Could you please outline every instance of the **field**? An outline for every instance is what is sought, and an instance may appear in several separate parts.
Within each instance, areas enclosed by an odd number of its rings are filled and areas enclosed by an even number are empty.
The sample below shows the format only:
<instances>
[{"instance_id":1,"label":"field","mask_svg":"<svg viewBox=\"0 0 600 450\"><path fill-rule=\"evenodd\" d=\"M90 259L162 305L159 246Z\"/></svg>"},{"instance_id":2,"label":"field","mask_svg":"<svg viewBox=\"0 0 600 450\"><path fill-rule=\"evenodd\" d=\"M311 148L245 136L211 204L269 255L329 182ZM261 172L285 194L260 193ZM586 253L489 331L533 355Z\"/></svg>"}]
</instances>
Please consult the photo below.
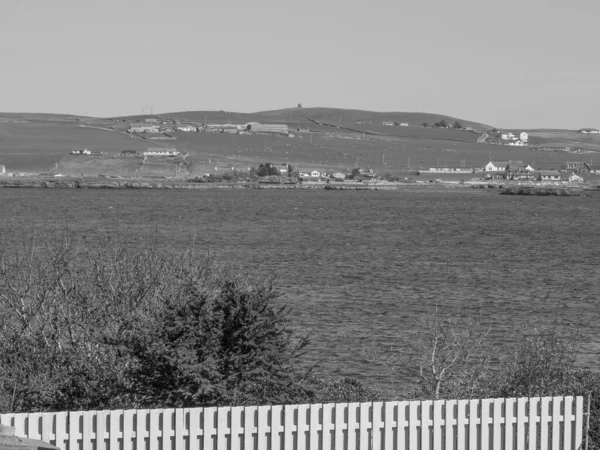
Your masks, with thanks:
<instances>
[{"instance_id":1,"label":"field","mask_svg":"<svg viewBox=\"0 0 600 450\"><path fill-rule=\"evenodd\" d=\"M426 128L419 126L421 122L433 123L442 119L451 124L456 119L446 116L417 113L380 113L322 108L306 108L244 114L204 111L164 114L159 118L202 123L244 123L252 121L288 124L294 138L264 135L236 135L216 133L172 133L176 140L153 140L131 137L124 133L131 122L143 120L146 116L118 118L96 118L41 114L0 114L0 164L6 165L7 171L38 173L51 171L68 175L105 174L128 176L176 176L185 177L232 170L245 170L262 162L287 163L303 171L347 171L357 166L373 169L378 172L413 172L435 166L482 167L489 161L523 160L536 168L557 168L567 160L593 160L596 152L600 152L600 137L564 130L530 130L531 143L536 146L581 148L590 153L543 152L524 147L512 147L476 142L481 133L474 131ZM180 169L175 168L183 161L152 159L143 167L140 159L113 158L123 150L144 150L149 147L176 147L188 155ZM102 157L66 157L70 151L84 149L106 152ZM458 119L464 125L483 132L491 127ZM385 120L409 123L408 127L380 125Z\"/></svg>"}]
</instances>

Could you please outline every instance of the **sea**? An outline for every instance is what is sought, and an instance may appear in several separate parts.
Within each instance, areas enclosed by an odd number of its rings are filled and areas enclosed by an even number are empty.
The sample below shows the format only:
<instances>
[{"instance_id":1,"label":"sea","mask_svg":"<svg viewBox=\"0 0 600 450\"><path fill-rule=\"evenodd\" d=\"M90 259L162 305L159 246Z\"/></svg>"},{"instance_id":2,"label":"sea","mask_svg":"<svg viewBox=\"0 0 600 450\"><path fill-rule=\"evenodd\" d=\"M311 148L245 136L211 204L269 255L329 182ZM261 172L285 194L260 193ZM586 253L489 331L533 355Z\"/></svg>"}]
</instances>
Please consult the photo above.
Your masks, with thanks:
<instances>
[{"instance_id":1,"label":"sea","mask_svg":"<svg viewBox=\"0 0 600 450\"><path fill-rule=\"evenodd\" d=\"M198 251L260 277L274 277L284 296L279 300L292 306L293 326L298 333L311 333L311 343L305 364L315 366L316 373L323 376L349 376L366 382L388 378L385 369L371 361L370 354L404 346L419 330L419 320L440 311L479 316L493 324L493 345L499 349L514 342L517 328L528 322L572 324L583 323L588 336L577 363L582 367L599 369L600 251L600 192L578 197L505 196L495 190L409 187L396 191L357 191L209 189L196 190L0 189L0 233L3 249L23 244L17 237L30 235L34 230L60 230L67 226L72 233L105 232L144 246L154 238L170 249L184 248L193 240Z\"/></svg>"}]
</instances>

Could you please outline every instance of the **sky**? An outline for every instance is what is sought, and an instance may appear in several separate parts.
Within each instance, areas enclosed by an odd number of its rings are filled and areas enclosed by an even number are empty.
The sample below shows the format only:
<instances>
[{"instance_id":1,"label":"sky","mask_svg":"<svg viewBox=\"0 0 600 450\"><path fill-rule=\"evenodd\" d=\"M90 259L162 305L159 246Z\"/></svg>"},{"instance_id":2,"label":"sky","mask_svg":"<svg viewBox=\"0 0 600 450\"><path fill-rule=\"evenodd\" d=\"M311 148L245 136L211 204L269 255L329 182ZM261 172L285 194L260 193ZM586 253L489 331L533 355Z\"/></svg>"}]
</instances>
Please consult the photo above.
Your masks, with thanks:
<instances>
[{"instance_id":1,"label":"sky","mask_svg":"<svg viewBox=\"0 0 600 450\"><path fill-rule=\"evenodd\" d=\"M439 113L503 128L600 128L600 1L596 0L362 0L252 0L204 1L186 0L1 0L0 29L0 111L61 113L106 117L150 113L202 110L252 112L302 106Z\"/></svg>"}]
</instances>

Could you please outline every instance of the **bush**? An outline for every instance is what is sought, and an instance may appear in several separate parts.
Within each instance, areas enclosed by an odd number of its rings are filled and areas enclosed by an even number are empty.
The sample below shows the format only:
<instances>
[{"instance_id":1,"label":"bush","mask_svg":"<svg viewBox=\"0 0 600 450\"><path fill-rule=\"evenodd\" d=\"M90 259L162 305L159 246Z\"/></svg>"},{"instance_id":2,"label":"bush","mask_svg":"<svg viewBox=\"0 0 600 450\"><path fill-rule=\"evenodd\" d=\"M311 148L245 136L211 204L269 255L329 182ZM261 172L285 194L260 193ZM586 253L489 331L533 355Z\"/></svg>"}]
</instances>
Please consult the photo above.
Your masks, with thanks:
<instances>
[{"instance_id":1,"label":"bush","mask_svg":"<svg viewBox=\"0 0 600 450\"><path fill-rule=\"evenodd\" d=\"M29 412L65 410L232 405L292 402L306 397L297 364L307 340L290 332L290 309L281 305L281 294L270 280L257 281L240 271L218 265L213 261L194 257L193 246L181 252L161 250L156 242L150 242L147 249L141 251L108 236L68 236L55 239L44 237L42 246L33 240L19 251L2 254L0 260L0 307L5 312L0 318L0 407L3 412Z\"/></svg>"}]
</instances>

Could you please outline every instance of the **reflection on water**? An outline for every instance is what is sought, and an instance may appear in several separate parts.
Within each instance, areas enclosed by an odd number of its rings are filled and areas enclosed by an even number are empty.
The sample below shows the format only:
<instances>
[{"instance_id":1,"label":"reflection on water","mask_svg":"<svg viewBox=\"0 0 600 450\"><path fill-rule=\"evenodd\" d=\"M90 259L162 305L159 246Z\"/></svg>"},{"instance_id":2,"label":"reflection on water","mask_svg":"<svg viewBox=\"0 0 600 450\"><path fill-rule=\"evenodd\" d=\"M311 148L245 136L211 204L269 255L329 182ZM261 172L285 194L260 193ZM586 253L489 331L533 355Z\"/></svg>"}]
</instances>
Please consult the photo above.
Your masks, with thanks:
<instances>
[{"instance_id":1,"label":"reflection on water","mask_svg":"<svg viewBox=\"0 0 600 450\"><path fill-rule=\"evenodd\" d=\"M480 311L499 328L493 338L500 344L510 341L512 328L531 319L589 320L596 313L600 283L597 266L600 260L599 197L527 197L499 196L497 192L413 189L399 192L246 190L144 191L2 189L0 195L2 204L1 231L34 226L47 229L67 223L72 230L105 230L142 243L155 234L171 247L183 247L193 236L199 249L252 271L276 275L288 302L293 305L297 328L314 331L313 360L323 359L321 374L346 375L367 379L380 373L361 356L361 349L382 346L408 339L417 316L430 313L438 306ZM589 328L591 334L587 353L579 363L598 368L600 361L591 355L599 340L595 329Z\"/></svg>"}]
</instances>

